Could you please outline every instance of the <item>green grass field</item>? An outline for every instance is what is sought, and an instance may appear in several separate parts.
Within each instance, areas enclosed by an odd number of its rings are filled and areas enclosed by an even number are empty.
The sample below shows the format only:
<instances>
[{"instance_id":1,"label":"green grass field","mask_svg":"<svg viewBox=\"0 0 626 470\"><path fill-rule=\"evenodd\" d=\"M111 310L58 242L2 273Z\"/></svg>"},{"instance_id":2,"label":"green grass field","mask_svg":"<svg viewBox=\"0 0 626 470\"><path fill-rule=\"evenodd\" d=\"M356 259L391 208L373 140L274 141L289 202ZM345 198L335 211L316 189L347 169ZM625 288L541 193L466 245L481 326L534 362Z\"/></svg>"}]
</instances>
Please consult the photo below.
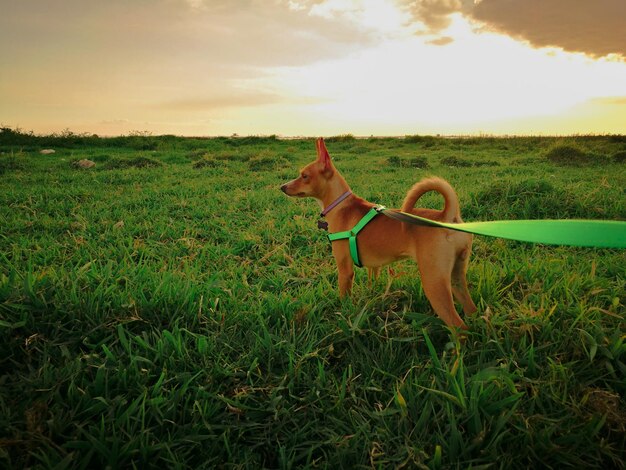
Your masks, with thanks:
<instances>
[{"instance_id":1,"label":"green grass field","mask_svg":"<svg viewBox=\"0 0 626 470\"><path fill-rule=\"evenodd\" d=\"M325 234L315 229L319 208L313 200L289 199L278 188L315 156L315 141L266 138L209 139L139 136L106 139L73 135L38 137L3 128L0 136L0 468L294 468L298 467L361 468L623 468L626 451L626 334L625 317L626 252L618 250L540 246L476 236L467 279L479 312L466 320L471 330L465 344L459 344L436 316L424 296L414 263L395 264L396 277L384 274L375 286L368 286L366 272L358 270L352 300L338 300L337 275ZM431 174L448 179L458 191L465 221L534 218L626 219L625 136L561 138L481 138L449 139L413 136L402 139L359 139L343 136L327 139L327 148L355 193L371 201L397 208L411 184ZM86 157L97 165L85 171L72 163ZM420 203L438 208L442 201L428 194ZM55 148L55 155L39 155L42 148Z\"/></svg>"}]
</instances>

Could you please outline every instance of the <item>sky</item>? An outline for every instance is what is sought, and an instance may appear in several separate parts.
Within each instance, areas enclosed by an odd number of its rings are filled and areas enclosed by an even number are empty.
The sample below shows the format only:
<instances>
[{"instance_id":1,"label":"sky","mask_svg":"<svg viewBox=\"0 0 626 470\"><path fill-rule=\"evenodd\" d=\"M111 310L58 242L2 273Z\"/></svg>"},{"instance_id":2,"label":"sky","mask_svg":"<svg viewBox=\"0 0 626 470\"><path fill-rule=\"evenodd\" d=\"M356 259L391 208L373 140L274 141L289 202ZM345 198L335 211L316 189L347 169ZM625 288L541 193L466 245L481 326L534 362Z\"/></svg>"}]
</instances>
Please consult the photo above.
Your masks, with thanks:
<instances>
[{"instance_id":1,"label":"sky","mask_svg":"<svg viewBox=\"0 0 626 470\"><path fill-rule=\"evenodd\" d=\"M39 133L64 132L117 135L141 132L195 136L275 134L285 136L456 134L515 135L626 134L626 0L0 0L0 125Z\"/></svg>"}]
</instances>

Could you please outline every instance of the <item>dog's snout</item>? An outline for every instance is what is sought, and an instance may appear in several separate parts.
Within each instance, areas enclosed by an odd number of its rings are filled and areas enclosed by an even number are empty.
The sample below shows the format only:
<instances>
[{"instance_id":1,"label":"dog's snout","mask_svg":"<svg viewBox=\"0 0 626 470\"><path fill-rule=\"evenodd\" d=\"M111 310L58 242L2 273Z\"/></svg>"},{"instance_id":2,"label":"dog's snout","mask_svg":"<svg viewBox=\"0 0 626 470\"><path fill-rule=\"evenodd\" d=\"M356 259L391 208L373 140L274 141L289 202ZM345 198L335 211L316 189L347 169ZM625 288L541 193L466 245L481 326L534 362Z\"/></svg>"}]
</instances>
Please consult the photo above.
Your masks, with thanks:
<instances>
[{"instance_id":1,"label":"dog's snout","mask_svg":"<svg viewBox=\"0 0 626 470\"><path fill-rule=\"evenodd\" d=\"M280 186L280 190L284 192L285 194L287 190L287 185L286 183Z\"/></svg>"}]
</instances>

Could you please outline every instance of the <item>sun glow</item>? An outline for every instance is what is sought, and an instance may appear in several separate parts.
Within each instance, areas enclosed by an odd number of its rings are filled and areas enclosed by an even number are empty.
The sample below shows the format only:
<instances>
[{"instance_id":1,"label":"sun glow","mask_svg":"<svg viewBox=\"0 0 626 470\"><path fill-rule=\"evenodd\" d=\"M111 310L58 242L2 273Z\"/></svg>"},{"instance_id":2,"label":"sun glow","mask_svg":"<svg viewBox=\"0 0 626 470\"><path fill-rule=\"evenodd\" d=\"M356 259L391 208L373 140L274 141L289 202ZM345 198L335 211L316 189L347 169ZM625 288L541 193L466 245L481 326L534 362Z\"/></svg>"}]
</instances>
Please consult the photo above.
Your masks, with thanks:
<instances>
[{"instance_id":1,"label":"sun glow","mask_svg":"<svg viewBox=\"0 0 626 470\"><path fill-rule=\"evenodd\" d=\"M386 0L325 0L327 1L315 4L311 8L309 14L315 16L319 16L328 19L342 17L352 22L356 23L365 29L389 36L399 36L412 33L409 26L410 16L407 12L397 8L395 4Z\"/></svg>"},{"instance_id":2,"label":"sun glow","mask_svg":"<svg viewBox=\"0 0 626 470\"><path fill-rule=\"evenodd\" d=\"M626 94L626 68L623 63L590 59L580 54L572 54L557 50L538 50L504 36L487 33L477 34L472 24L459 15L455 15L450 27L442 33L451 40L447 45L438 47L429 44L432 38L410 35L396 35L374 48L365 50L346 58L315 63L305 67L276 69L270 76L261 80L264 86L277 88L294 96L306 96L312 101L304 113L313 122L318 122L321 132L342 122L348 123L359 133L375 128L394 133L427 131L452 132L467 129L469 133L491 128L495 132L516 132L503 127L497 130L498 124L552 117L566 116L568 111L600 97L622 96ZM546 128L546 133L555 132Z\"/></svg>"}]
</instances>

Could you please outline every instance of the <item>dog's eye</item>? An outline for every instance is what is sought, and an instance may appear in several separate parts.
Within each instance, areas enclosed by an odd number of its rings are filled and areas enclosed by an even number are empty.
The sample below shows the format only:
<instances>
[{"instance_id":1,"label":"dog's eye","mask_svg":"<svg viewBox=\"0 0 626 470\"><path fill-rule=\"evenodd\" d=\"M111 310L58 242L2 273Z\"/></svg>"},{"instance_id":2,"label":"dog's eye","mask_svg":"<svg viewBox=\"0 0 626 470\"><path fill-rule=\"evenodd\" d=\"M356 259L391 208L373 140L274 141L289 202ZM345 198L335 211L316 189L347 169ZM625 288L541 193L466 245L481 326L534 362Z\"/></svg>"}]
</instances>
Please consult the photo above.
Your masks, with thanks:
<instances>
[{"instance_id":1,"label":"dog's eye","mask_svg":"<svg viewBox=\"0 0 626 470\"><path fill-rule=\"evenodd\" d=\"M303 180L307 180L309 178L308 174L302 174L301 176Z\"/></svg>"}]
</instances>

